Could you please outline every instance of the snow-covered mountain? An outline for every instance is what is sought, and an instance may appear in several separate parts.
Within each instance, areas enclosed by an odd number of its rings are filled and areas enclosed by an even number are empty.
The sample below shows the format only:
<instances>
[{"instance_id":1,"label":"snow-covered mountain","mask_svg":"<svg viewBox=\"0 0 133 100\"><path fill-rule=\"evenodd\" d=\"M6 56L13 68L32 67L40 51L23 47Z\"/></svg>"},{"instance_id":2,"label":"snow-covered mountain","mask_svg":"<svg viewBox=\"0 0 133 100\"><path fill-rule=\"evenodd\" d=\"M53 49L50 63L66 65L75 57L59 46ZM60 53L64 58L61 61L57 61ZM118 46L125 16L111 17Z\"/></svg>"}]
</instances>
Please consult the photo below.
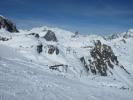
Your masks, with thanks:
<instances>
[{"instance_id":1,"label":"snow-covered mountain","mask_svg":"<svg viewBox=\"0 0 133 100\"><path fill-rule=\"evenodd\" d=\"M108 37L104 37L95 35L89 35L85 36L58 28L48 27L46 26L42 27L34 28L30 30L18 30L11 21L6 21L12 24L3 24L3 20L7 19L3 17L0 17L0 80L0 99L3 100L89 100L87 99L95 100L112 100L117 98L117 100L133 100L133 61L132 63L133 55L133 31L131 28L129 31L119 34L112 35ZM12 31L5 25L9 25Z\"/></svg>"}]
</instances>

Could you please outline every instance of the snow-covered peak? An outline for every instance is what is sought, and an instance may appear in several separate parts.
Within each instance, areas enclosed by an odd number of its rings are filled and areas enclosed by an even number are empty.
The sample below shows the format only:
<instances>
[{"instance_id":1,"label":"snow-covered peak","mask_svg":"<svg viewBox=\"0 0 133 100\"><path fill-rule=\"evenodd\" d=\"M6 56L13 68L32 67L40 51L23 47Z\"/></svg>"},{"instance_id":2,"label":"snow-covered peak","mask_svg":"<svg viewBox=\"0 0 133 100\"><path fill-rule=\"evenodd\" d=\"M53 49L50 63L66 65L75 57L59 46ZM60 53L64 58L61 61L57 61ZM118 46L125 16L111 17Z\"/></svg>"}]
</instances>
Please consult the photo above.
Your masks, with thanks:
<instances>
[{"instance_id":1,"label":"snow-covered peak","mask_svg":"<svg viewBox=\"0 0 133 100\"><path fill-rule=\"evenodd\" d=\"M116 33L106 37L104 38L107 40L119 39L124 38L124 39L133 38L133 29L130 29L126 32L120 33Z\"/></svg>"},{"instance_id":2,"label":"snow-covered peak","mask_svg":"<svg viewBox=\"0 0 133 100\"><path fill-rule=\"evenodd\" d=\"M5 17L1 15L0 14L0 19L3 19L1 18L5 19Z\"/></svg>"},{"instance_id":3,"label":"snow-covered peak","mask_svg":"<svg viewBox=\"0 0 133 100\"><path fill-rule=\"evenodd\" d=\"M127 31L133 34L133 29L130 29Z\"/></svg>"},{"instance_id":4,"label":"snow-covered peak","mask_svg":"<svg viewBox=\"0 0 133 100\"><path fill-rule=\"evenodd\" d=\"M49 31L53 32L54 33L56 37L59 42L65 42L69 41L74 34L75 33L69 32L71 31L66 31L66 30L55 27L42 26L44 27L39 27L31 29L29 32L30 33L36 33L40 35L40 37L44 37L47 33Z\"/></svg>"},{"instance_id":5,"label":"snow-covered peak","mask_svg":"<svg viewBox=\"0 0 133 100\"><path fill-rule=\"evenodd\" d=\"M133 29L129 29L128 31L121 34L121 38L122 37L126 39L129 38L133 38Z\"/></svg>"},{"instance_id":6,"label":"snow-covered peak","mask_svg":"<svg viewBox=\"0 0 133 100\"><path fill-rule=\"evenodd\" d=\"M60 28L54 27L43 26L41 27L32 28L30 31L35 32L37 32L41 34L41 32L45 32L49 30L53 31L54 32L59 35L63 35L62 34L64 35L68 35L67 36L69 35L70 36L75 34L69 31L64 30ZM63 34L63 33L64 33L65 34Z\"/></svg>"}]
</instances>

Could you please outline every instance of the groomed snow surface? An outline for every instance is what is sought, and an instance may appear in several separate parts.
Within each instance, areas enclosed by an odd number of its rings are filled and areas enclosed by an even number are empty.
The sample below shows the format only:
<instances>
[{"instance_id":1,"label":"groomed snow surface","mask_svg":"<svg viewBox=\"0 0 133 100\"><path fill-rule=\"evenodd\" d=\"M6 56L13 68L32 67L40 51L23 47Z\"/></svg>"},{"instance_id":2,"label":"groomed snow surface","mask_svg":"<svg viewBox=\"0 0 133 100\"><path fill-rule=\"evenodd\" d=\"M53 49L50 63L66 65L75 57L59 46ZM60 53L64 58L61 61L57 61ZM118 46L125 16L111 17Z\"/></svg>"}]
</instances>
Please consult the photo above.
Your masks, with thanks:
<instances>
[{"instance_id":1,"label":"groomed snow surface","mask_svg":"<svg viewBox=\"0 0 133 100\"><path fill-rule=\"evenodd\" d=\"M46 34L44 30L49 29L48 27L42 27L40 28L35 28L29 31L25 31L23 30L19 33L9 34L11 33L5 33L5 31L0 31L0 36L7 37L12 39L8 41L0 41L0 100L133 100L133 61L132 63L133 53L132 55L133 46L132 48L133 39L127 39L127 44L121 43L121 38L109 41L104 40L101 36L78 36L74 38L70 38L73 33L56 28L49 28L54 31L56 36L59 41L58 43L48 42L42 39L39 40L31 36L25 35L32 32L39 33L41 37ZM97 75L86 75L86 72L81 75L80 71L83 70L82 65L79 61L79 57L88 55L88 49L81 48L87 46L91 46L94 40L100 40L104 43L109 44L113 49L119 60L122 65L126 66L126 69L132 74L130 75L126 74L125 72L116 67L114 70L114 75L110 76L104 77ZM40 42L44 45L51 44L58 46L60 50L60 54L58 55L52 54L54 55L45 54L45 52L38 54L36 51L36 47ZM70 67L67 72L61 72L50 70L48 66L56 64L68 64ZM73 50L67 54L66 51L67 48L71 48ZM73 54L74 51L77 54Z\"/></svg>"}]
</instances>

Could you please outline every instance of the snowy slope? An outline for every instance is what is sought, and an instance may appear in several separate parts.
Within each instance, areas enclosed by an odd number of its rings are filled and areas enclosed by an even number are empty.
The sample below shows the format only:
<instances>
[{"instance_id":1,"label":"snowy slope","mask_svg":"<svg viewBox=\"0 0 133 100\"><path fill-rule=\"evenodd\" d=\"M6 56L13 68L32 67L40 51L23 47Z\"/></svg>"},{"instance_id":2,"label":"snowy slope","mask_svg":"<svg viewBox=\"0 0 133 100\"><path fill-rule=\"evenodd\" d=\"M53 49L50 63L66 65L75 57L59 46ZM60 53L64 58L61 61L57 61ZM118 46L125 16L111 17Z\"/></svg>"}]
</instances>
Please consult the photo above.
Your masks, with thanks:
<instances>
[{"instance_id":1,"label":"snowy slope","mask_svg":"<svg viewBox=\"0 0 133 100\"><path fill-rule=\"evenodd\" d=\"M0 59L0 96L1 100L85 100L89 99L94 100L112 100L116 99L119 100L123 100L127 99L128 100L132 100L133 96L133 90L127 87L122 83L118 81L116 81L110 78L104 77L100 77L96 79L94 78L96 77L89 77L79 78L73 77L58 73L59 72L52 72L47 69L45 69L46 66L38 64L33 62L29 62L28 59L22 59L23 57L18 56L19 54L17 53L13 55L6 56L10 51L10 53L15 51L14 50L5 46L0 46L3 50L4 48L6 53L7 51L7 54L0 54L1 58ZM16 59L13 58L15 55Z\"/></svg>"},{"instance_id":2,"label":"snowy slope","mask_svg":"<svg viewBox=\"0 0 133 100\"><path fill-rule=\"evenodd\" d=\"M0 39L2 36L6 40L0 40L0 99L5 100L48 100L89 100L87 99L96 100L107 100L107 99L111 100L115 99L120 100L133 100L133 68L132 64L133 55L132 53L133 49L132 44L133 46L132 30L125 32L121 34L116 38L110 39L105 39L101 36L93 35L84 36L79 34L77 35L71 32L62 29L43 26L45 27L40 27L29 30L19 30L19 33L13 33L11 34L4 29L0 30ZM119 64L124 66L124 68L131 74L127 74L120 66L114 65L114 69L108 69L113 73L103 77L97 74L95 76L92 72L87 73L86 70L80 60L81 57L84 57L87 64L89 64L88 59L92 59L90 52L94 46L95 41L100 40L102 44L106 44L110 46L114 52L114 53L118 58ZM57 42L53 41L47 41L44 37L47 33L49 29L56 34L55 35L58 41ZM49 46L59 49L59 55L54 50L54 54L49 54ZM50 67L54 65L64 65L57 70L51 70ZM43 45L41 54L37 52L37 45ZM34 33L39 35L39 37L34 37L36 36L30 33ZM126 34L128 34L126 38L122 37Z\"/></svg>"}]
</instances>

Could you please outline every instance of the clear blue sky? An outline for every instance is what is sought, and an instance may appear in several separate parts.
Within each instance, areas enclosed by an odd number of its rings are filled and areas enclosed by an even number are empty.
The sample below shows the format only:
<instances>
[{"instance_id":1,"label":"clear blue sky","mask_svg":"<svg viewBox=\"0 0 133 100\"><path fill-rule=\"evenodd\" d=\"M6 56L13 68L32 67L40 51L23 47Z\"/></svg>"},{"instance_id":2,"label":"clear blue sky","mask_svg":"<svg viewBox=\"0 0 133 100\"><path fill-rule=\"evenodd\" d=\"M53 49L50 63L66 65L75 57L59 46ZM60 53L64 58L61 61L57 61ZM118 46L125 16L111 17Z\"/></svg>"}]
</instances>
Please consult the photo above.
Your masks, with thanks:
<instances>
[{"instance_id":1,"label":"clear blue sky","mask_svg":"<svg viewBox=\"0 0 133 100\"><path fill-rule=\"evenodd\" d=\"M130 28L133 28L133 0L1 0L0 3L0 14L12 20L17 24L19 28L29 28L33 27L46 25L51 26L55 26L70 30L71 31L79 31L80 33L87 34L97 33L100 34L107 34L112 33L125 31Z\"/></svg>"}]
</instances>

